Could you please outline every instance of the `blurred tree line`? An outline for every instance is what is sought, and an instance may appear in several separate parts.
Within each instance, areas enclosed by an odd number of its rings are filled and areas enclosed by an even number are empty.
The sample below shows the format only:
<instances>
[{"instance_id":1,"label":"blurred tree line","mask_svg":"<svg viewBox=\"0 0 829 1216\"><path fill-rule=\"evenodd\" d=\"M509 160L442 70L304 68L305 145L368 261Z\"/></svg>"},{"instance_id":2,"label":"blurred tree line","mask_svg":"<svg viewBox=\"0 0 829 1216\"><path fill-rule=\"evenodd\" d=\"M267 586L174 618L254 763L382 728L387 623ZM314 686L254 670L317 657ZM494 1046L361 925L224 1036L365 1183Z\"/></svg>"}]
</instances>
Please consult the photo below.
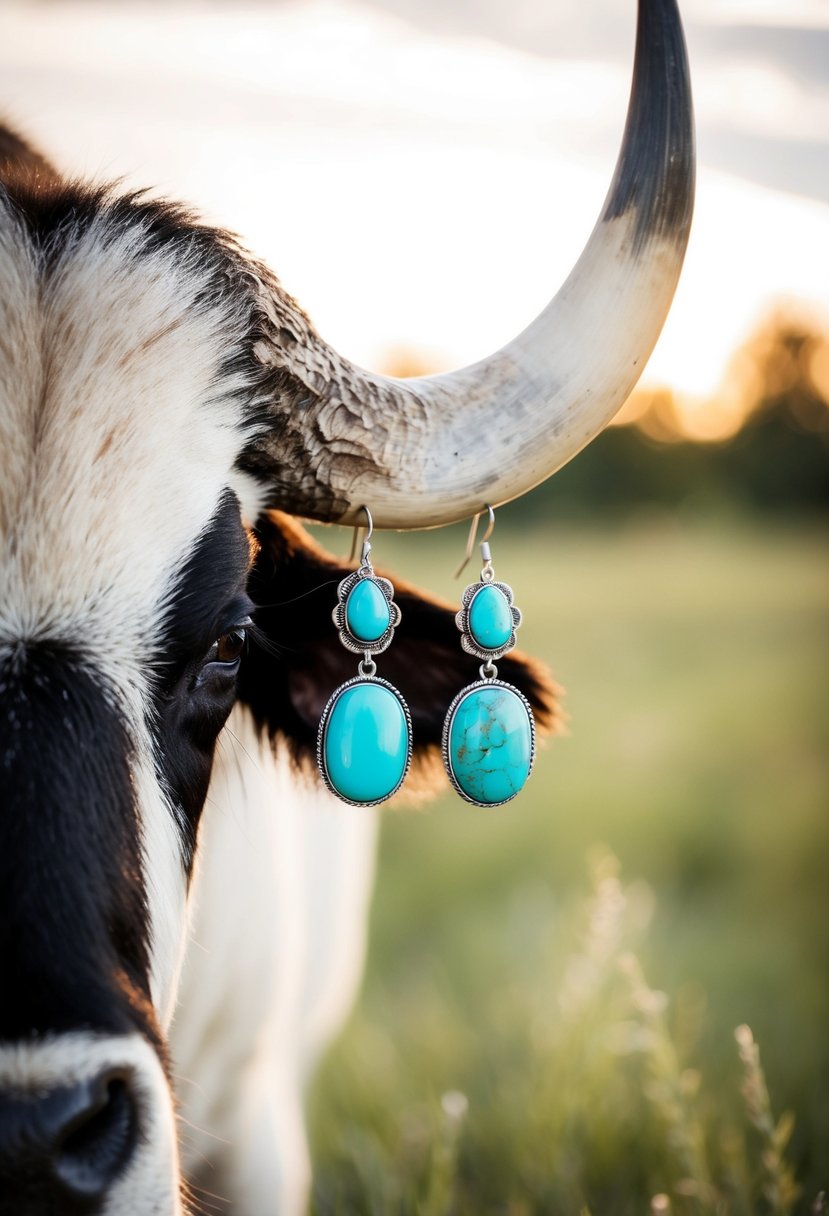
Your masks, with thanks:
<instances>
[{"instance_id":1,"label":"blurred tree line","mask_svg":"<svg viewBox=\"0 0 829 1216\"><path fill-rule=\"evenodd\" d=\"M623 424L609 427L577 457L546 482L511 505L504 523L520 525L533 520L568 520L606 515L622 516L645 507L703 514L753 512L824 515L829 512L829 333L790 310L773 313L734 355L716 396L687 410L669 389L636 391L620 415ZM397 375L415 375L437 370L429 360L401 350L390 358L387 370Z\"/></svg>"},{"instance_id":2,"label":"blurred tree line","mask_svg":"<svg viewBox=\"0 0 829 1216\"><path fill-rule=\"evenodd\" d=\"M735 355L716 397L700 407L700 423L682 409L669 389L636 393L627 413L634 421L608 428L590 446L542 486L510 509L510 516L524 519L624 513L643 506L707 513L726 511L826 514L829 510L829 335L806 321L779 313L762 325Z\"/></svg>"}]
</instances>

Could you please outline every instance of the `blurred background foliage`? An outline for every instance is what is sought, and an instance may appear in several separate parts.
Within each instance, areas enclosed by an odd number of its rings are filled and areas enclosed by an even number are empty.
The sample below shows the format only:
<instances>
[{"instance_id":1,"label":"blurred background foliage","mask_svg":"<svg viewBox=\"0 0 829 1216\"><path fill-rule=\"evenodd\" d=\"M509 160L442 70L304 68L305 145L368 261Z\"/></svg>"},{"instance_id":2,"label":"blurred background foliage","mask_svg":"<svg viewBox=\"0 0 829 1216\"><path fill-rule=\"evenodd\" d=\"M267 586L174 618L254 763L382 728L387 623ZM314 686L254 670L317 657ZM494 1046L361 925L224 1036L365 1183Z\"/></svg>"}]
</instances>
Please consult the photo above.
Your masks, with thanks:
<instances>
[{"instance_id":1,"label":"blurred background foliage","mask_svg":"<svg viewBox=\"0 0 829 1216\"><path fill-rule=\"evenodd\" d=\"M567 733L547 743L522 798L494 812L476 810L446 794L426 808L385 812L366 981L358 1009L314 1085L315 1212L471 1216L820 1213L829 1187L829 825L828 562L829 343L825 332L792 314L776 313L735 357L718 398L692 416L666 391L638 395L627 409L628 424L611 428L542 488L499 511L493 547L497 573L513 585L525 616L520 645L546 660L566 690ZM450 577L466 539L461 525L438 533L376 537L376 560L452 601L461 589ZM351 535L326 532L328 545L347 553Z\"/></svg>"}]
</instances>

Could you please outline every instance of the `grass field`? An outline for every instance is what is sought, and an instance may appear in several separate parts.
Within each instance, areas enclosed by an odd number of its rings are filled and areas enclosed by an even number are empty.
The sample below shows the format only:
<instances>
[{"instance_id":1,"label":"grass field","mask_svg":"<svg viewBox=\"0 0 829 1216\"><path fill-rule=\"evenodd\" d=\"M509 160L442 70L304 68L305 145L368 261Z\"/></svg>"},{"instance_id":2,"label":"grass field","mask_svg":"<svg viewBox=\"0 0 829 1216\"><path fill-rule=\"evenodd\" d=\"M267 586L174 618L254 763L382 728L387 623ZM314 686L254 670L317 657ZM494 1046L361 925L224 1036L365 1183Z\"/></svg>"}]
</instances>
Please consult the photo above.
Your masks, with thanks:
<instances>
[{"instance_id":1,"label":"grass field","mask_svg":"<svg viewBox=\"0 0 829 1216\"><path fill-rule=\"evenodd\" d=\"M323 1214L503 1216L820 1212L819 1191L829 1188L829 691L829 569L826 534L816 528L737 524L693 528L670 520L642 521L614 530L552 530L515 537L503 524L493 539L497 573L512 584L525 615L521 646L546 659L565 688L570 733L545 746L526 794L508 806L486 813L446 795L425 811L386 813L367 974L360 1005L314 1086L312 1118L316 1168L314 1211ZM458 530L425 536L376 538L375 556L424 586L453 598L460 592L449 576L464 536ZM769 1109L752 1039L753 1031L771 1096Z\"/></svg>"}]
</instances>

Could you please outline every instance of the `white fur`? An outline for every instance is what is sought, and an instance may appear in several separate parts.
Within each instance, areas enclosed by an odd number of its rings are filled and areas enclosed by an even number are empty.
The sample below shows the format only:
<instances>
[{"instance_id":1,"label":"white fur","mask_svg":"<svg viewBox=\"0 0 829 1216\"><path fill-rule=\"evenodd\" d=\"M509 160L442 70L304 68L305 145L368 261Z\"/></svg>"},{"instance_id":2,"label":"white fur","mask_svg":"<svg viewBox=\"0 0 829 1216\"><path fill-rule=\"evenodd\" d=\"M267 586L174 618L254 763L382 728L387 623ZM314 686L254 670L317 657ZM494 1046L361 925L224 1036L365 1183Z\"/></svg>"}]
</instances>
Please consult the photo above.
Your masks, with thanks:
<instances>
[{"instance_id":1,"label":"white fur","mask_svg":"<svg viewBox=\"0 0 829 1216\"><path fill-rule=\"evenodd\" d=\"M166 1027L173 1009L187 930L187 899L175 815L155 773L150 728L144 718L153 678L148 662L173 581L229 484L238 492L248 519L258 514L258 488L232 468L245 437L233 395L239 385L221 377L218 361L239 321L218 307L200 315L193 305L202 284L198 264L162 253L135 261L136 232L113 232L99 221L67 248L44 285L26 237L0 206L0 650L32 640L72 639L102 676L136 744L133 780L140 814L151 930L151 991L159 1019ZM196 1177L207 1160L216 1161L236 1216L294 1216L303 1209L310 1179L302 1109L303 1080L348 1008L361 971L376 826L374 813L337 804L318 784L293 775L256 736L249 713L237 709L221 737L201 833L194 897L196 906L172 1035L182 1113L185 1164ZM25 1084L85 1076L111 1062L134 1065L151 1132L108 1204L111 1216L176 1216L176 1150L169 1094L154 1052L138 1040L106 1040L75 1035L0 1055L0 1078L19 1074Z\"/></svg>"},{"instance_id":2,"label":"white fur","mask_svg":"<svg viewBox=\"0 0 829 1216\"><path fill-rule=\"evenodd\" d=\"M208 1162L235 1201L234 1216L259 1216L271 1212L292 1216L304 1209L309 1175L302 1110L303 1086L308 1070L340 1024L352 1001L362 967L377 821L375 812L338 803L315 779L301 778L258 737L249 711L237 706L222 736L200 832L198 867L194 887L194 922L180 987L180 1004L171 1027L171 1046L183 1119L183 1159L189 1175L211 1177Z\"/></svg>"},{"instance_id":3,"label":"white fur","mask_svg":"<svg viewBox=\"0 0 829 1216\"><path fill-rule=\"evenodd\" d=\"M201 282L197 268L166 253L134 260L140 232L113 233L101 220L70 246L42 289L35 258L17 226L0 212L0 332L8 336L0 356L0 451L4 452L0 494L0 646L42 639L71 639L103 675L137 742L136 783L141 811L152 934L152 991L161 1016L170 1011L184 927L185 890L173 814L154 774L151 741L144 718L152 672L149 663L165 597L182 563L216 508L244 435L232 393L239 385L219 378L223 331L233 323L221 310L200 316L193 307Z\"/></svg>"}]
</instances>

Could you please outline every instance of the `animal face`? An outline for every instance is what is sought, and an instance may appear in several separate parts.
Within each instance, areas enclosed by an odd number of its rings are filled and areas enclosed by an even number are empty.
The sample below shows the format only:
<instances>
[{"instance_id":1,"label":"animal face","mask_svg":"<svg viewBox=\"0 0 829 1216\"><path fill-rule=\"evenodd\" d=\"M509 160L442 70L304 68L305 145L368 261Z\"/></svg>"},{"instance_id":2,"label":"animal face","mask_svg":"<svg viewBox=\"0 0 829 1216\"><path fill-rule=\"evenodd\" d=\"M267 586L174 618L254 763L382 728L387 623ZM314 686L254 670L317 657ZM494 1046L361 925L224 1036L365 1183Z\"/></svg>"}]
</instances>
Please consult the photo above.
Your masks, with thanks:
<instances>
[{"instance_id":1,"label":"animal face","mask_svg":"<svg viewBox=\"0 0 829 1216\"><path fill-rule=\"evenodd\" d=\"M232 706L251 603L245 594L252 542L242 523L238 493L247 487L233 465L249 433L254 394L243 364L250 298L229 255L171 211L79 192L57 190L0 204L0 447L4 453L0 495L0 741L4 786L0 833L0 956L8 983L0 1017L0 1086L25 1094L2 1115L0 1160L35 1114L26 1089L59 1081L57 1107L30 1138L31 1169L48 1176L45 1162L70 1126L100 1124L100 1135L73 1155L69 1148L50 1165L59 1192L115 1194L136 1142L170 1121L162 1030L170 1017L183 941L188 878L216 740ZM145 1147L146 1168L168 1188L176 1186L174 1138L160 1136L157 1158ZM18 1204L12 1166L3 1195Z\"/></svg>"}]
</instances>

